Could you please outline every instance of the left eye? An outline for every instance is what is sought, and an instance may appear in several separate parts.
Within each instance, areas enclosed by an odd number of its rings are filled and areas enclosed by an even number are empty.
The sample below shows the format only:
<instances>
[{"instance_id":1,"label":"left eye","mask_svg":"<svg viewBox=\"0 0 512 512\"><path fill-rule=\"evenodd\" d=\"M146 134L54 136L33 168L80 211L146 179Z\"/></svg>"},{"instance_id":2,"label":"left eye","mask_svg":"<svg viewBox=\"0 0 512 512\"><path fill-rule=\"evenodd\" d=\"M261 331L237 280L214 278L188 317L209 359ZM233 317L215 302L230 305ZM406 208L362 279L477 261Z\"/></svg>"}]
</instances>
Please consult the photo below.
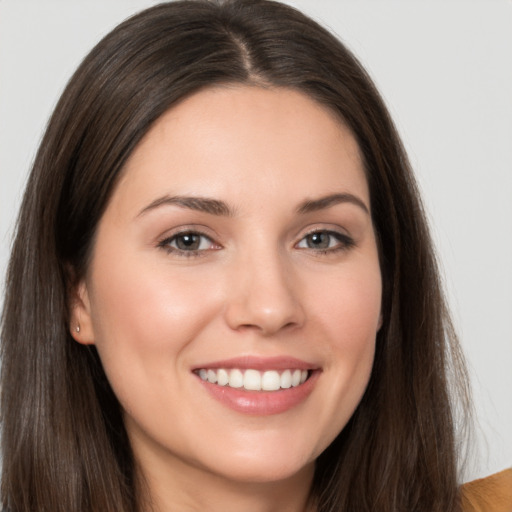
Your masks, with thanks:
<instances>
[{"instance_id":1,"label":"left eye","mask_svg":"<svg viewBox=\"0 0 512 512\"><path fill-rule=\"evenodd\" d=\"M201 251L210 249L213 245L212 240L206 236L199 233L189 232L177 234L163 241L161 244L165 248L178 251L189 252Z\"/></svg>"},{"instance_id":2,"label":"left eye","mask_svg":"<svg viewBox=\"0 0 512 512\"><path fill-rule=\"evenodd\" d=\"M297 245L297 247L303 249L324 250L334 250L349 247L352 243L348 237L336 232L324 231L316 231L305 236Z\"/></svg>"}]
</instances>

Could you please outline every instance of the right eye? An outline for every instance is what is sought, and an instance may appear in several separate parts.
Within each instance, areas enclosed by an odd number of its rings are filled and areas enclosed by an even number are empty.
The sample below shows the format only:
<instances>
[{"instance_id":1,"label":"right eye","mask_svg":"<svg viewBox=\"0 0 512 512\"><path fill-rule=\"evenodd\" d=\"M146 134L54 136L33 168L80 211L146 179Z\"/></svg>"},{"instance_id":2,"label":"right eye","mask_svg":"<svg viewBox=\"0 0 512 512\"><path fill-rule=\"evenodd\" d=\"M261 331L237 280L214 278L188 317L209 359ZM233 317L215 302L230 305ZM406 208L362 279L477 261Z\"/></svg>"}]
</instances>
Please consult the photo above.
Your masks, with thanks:
<instances>
[{"instance_id":1,"label":"right eye","mask_svg":"<svg viewBox=\"0 0 512 512\"><path fill-rule=\"evenodd\" d=\"M208 237L201 233L190 231L175 234L165 239L159 243L159 246L171 253L177 253L184 256L192 256L197 255L201 252L220 248Z\"/></svg>"}]
</instances>

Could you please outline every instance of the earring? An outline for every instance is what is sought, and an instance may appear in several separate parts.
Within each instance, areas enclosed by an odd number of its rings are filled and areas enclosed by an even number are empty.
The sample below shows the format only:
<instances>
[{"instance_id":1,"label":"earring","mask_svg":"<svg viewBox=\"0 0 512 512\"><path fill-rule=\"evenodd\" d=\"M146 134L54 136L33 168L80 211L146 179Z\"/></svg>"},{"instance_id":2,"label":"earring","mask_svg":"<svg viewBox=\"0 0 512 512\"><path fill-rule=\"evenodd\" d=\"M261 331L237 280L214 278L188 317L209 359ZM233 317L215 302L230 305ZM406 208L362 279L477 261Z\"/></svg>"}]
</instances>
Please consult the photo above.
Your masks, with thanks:
<instances>
[{"instance_id":1,"label":"earring","mask_svg":"<svg viewBox=\"0 0 512 512\"><path fill-rule=\"evenodd\" d=\"M75 330L78 334L80 331L80 326L79 324L75 327Z\"/></svg>"}]
</instances>

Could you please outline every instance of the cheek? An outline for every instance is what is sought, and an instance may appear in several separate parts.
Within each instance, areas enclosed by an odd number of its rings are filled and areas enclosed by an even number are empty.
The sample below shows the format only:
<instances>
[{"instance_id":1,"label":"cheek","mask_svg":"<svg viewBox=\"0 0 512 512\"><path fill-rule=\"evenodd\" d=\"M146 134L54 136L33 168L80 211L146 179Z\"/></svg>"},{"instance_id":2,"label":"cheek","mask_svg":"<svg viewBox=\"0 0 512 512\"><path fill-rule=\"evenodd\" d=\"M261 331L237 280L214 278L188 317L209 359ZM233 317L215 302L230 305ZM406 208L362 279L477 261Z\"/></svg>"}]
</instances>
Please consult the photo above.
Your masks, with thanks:
<instances>
[{"instance_id":1,"label":"cheek","mask_svg":"<svg viewBox=\"0 0 512 512\"><path fill-rule=\"evenodd\" d=\"M337 436L347 423L357 407L366 389L371 373L374 359L376 335L380 324L381 296L381 283L380 270L377 265L368 265L360 268L352 267L331 277L327 291L317 295L311 304L315 304L316 343L323 351L323 358L326 362L323 371L329 386L328 392L320 403L315 414L321 424L326 426L325 436L319 438L324 442L317 447L320 453Z\"/></svg>"},{"instance_id":2,"label":"cheek","mask_svg":"<svg viewBox=\"0 0 512 512\"><path fill-rule=\"evenodd\" d=\"M368 345L374 345L376 334L380 325L382 287L380 269L376 263L369 265L358 265L345 268L337 274L330 275L325 282L321 293L316 292L314 302L317 319L328 331L330 340L329 349L335 352L344 351L349 356L352 352L356 355Z\"/></svg>"},{"instance_id":3,"label":"cheek","mask_svg":"<svg viewBox=\"0 0 512 512\"><path fill-rule=\"evenodd\" d=\"M338 315L332 310L332 314L338 319L333 324L333 328L337 333L335 341L331 347L333 357L340 361L344 375L339 377L345 379L345 386L348 382L358 396L357 402L361 398L368 382L373 364L376 336L380 322L381 300L381 291L380 272L370 272L355 276L351 279L344 279L342 294L337 303Z\"/></svg>"},{"instance_id":4,"label":"cheek","mask_svg":"<svg viewBox=\"0 0 512 512\"><path fill-rule=\"evenodd\" d=\"M123 257L116 259L116 265L112 265L112 257L102 258L99 253L95 258L95 263L92 273L91 311L96 345L107 373L126 373L126 369L154 372L161 366L153 362L166 359L168 365L179 366L181 352L203 328L217 308L217 301L215 295L205 293L204 282L189 274L182 272L171 272L164 266L150 265L138 258Z\"/></svg>"}]
</instances>

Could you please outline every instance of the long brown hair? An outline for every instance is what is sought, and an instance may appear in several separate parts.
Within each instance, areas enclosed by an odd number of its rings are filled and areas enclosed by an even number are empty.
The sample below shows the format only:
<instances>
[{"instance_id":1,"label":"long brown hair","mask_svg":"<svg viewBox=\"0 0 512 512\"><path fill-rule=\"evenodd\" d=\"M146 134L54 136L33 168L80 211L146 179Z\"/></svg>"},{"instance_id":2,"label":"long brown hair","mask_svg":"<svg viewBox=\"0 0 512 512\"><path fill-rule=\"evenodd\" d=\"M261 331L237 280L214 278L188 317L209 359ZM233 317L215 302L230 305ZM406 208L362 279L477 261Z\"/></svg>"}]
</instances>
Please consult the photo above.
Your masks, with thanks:
<instances>
[{"instance_id":1,"label":"long brown hair","mask_svg":"<svg viewBox=\"0 0 512 512\"><path fill-rule=\"evenodd\" d=\"M87 268L96 228L128 157L149 128L169 108L200 89L221 83L242 83L299 90L332 109L351 130L359 143L369 184L373 219L378 239L383 280L383 325L378 335L374 367L366 393L347 426L318 459L312 492L321 511L459 511L457 483L457 453L454 433L453 396L466 408L467 392L462 363L441 290L436 262L416 185L396 130L373 83L353 55L327 31L291 7L265 0L202 1L176 1L151 8L120 24L91 51L69 82L50 121L30 175L18 221L16 236L8 271L2 327L1 415L3 464L1 490L3 509L13 512L137 512L139 500L135 484L135 465L118 403L108 383L94 348L77 344L69 334L69 291Z\"/></svg>"}]
</instances>

